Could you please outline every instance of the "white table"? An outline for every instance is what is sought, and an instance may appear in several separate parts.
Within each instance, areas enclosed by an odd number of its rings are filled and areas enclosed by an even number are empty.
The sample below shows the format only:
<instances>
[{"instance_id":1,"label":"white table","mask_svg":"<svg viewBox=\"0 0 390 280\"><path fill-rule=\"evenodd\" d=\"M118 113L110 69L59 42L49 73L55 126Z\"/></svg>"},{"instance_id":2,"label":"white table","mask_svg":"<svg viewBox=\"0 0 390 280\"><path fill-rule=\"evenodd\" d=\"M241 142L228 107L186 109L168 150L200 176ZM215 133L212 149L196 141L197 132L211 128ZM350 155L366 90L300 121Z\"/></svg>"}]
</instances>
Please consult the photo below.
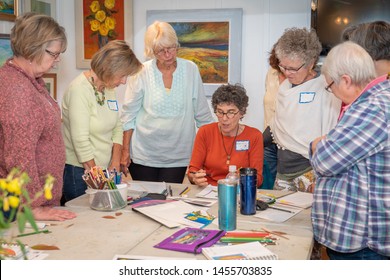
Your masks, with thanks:
<instances>
[{"instance_id":1,"label":"white table","mask_svg":"<svg viewBox=\"0 0 390 280\"><path fill-rule=\"evenodd\" d=\"M48 251L49 255L46 259L54 259L58 260L67 259L73 260L78 259L90 260L97 259L111 259L117 254L121 255L125 254L161 257L188 258L205 259L202 254L194 255L190 253L185 253L153 248L153 246L178 230L166 228L155 221L139 213L132 211L130 206L114 212L101 212L90 209L86 194L67 203L65 209L77 212L77 218L62 222L48 222L51 233L47 234L39 234L18 238L30 246L41 244L57 246L59 250ZM271 231L280 231L285 232L288 239L281 238L277 241L277 245L269 245L269 249L275 253L283 260L308 259L311 253L313 242L313 237L310 219L310 209L306 209L284 223L275 223L250 216L238 215L237 230L261 230L265 228ZM173 194L177 195L186 186L179 184L170 184L173 189ZM193 196L200 191L199 187L191 185L191 190L188 195ZM217 203L209 210L213 214L217 213ZM217 228L216 224L211 224L207 228ZM109 215L112 219L104 218Z\"/></svg>"}]
</instances>

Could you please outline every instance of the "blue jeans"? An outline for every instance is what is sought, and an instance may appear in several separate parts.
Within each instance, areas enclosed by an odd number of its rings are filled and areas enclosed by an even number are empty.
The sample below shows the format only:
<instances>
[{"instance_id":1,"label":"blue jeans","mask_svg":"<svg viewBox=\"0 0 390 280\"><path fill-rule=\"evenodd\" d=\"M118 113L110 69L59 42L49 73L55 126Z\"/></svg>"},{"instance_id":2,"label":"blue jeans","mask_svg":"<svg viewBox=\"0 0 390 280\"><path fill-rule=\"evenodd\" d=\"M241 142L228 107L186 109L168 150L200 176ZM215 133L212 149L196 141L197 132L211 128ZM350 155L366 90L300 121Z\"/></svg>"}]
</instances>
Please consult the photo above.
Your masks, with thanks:
<instances>
[{"instance_id":1,"label":"blue jeans","mask_svg":"<svg viewBox=\"0 0 390 280\"><path fill-rule=\"evenodd\" d=\"M277 170L277 149L276 144L273 144L264 148L264 161L267 163L269 171L270 181L272 183L272 187L275 181Z\"/></svg>"},{"instance_id":2,"label":"blue jeans","mask_svg":"<svg viewBox=\"0 0 390 280\"><path fill-rule=\"evenodd\" d=\"M390 260L390 257L387 257L383 255L381 255L375 252L368 248L363 249L356 252L350 253L343 253L332 250L328 248L327 249L327 253L330 259L333 260Z\"/></svg>"},{"instance_id":3,"label":"blue jeans","mask_svg":"<svg viewBox=\"0 0 390 280\"><path fill-rule=\"evenodd\" d=\"M87 185L86 184L82 178L82 176L84 173L84 168L66 164L65 166L63 178L63 187L61 203L62 204L66 203L68 201L80 196L84 194L86 189L87 189Z\"/></svg>"}]
</instances>

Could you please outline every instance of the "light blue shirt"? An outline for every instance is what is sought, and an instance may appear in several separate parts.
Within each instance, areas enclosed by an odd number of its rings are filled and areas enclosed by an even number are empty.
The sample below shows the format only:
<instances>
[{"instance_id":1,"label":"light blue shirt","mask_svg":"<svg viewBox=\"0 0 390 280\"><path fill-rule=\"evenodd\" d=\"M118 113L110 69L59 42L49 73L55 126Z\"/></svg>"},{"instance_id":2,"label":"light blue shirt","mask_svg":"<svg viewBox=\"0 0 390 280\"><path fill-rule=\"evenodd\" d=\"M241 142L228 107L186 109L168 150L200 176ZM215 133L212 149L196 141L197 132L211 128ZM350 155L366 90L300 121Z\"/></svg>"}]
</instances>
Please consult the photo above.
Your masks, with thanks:
<instances>
[{"instance_id":1,"label":"light blue shirt","mask_svg":"<svg viewBox=\"0 0 390 280\"><path fill-rule=\"evenodd\" d=\"M169 92L164 86L162 74L157 67L155 59L145 62L142 72L130 78L126 91L121 119L124 131L134 129L130 145L131 158L134 163L152 167L183 167L188 165L192 150L196 131L195 124L197 128L214 121L204 93L203 84L196 64L187 60L177 58L177 67L173 75L172 87Z\"/></svg>"}]
</instances>

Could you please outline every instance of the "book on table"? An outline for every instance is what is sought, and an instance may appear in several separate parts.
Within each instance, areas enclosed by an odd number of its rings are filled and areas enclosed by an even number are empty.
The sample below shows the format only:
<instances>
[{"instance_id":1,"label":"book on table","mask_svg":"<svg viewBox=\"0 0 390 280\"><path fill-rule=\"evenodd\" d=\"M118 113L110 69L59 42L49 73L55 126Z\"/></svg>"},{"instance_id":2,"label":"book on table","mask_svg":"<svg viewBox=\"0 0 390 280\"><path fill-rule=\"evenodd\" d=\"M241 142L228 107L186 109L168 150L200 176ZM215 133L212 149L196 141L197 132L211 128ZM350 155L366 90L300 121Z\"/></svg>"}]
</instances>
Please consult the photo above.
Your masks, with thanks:
<instances>
[{"instance_id":1,"label":"book on table","mask_svg":"<svg viewBox=\"0 0 390 280\"><path fill-rule=\"evenodd\" d=\"M249 242L247 243L241 243L236 245L224 246L215 246L207 248L203 248L202 252L207 259L214 260L277 260L278 256L267 248L262 245L258 242Z\"/></svg>"},{"instance_id":2,"label":"book on table","mask_svg":"<svg viewBox=\"0 0 390 280\"><path fill-rule=\"evenodd\" d=\"M191 228L187 227L179 230L167 238L155 245L154 247L157 248L176 251L187 252L197 254L201 253L203 248L213 246L226 232L223 230L215 230L207 229Z\"/></svg>"}]
</instances>

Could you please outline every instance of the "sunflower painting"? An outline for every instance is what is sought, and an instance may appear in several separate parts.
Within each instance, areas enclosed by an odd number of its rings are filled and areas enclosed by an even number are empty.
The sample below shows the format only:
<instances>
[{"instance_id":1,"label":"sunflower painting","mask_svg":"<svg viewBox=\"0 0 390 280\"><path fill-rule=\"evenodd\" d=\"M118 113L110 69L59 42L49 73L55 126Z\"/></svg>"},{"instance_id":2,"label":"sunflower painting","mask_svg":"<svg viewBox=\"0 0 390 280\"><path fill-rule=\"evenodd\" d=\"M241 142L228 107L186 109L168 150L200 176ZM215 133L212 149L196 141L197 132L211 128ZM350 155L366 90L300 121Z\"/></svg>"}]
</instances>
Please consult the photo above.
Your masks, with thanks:
<instances>
[{"instance_id":1,"label":"sunflower painting","mask_svg":"<svg viewBox=\"0 0 390 280\"><path fill-rule=\"evenodd\" d=\"M101 47L108 43L108 41L117 39L124 40L124 0L83 0L84 44L84 59L91 59L93 54Z\"/></svg>"}]
</instances>

